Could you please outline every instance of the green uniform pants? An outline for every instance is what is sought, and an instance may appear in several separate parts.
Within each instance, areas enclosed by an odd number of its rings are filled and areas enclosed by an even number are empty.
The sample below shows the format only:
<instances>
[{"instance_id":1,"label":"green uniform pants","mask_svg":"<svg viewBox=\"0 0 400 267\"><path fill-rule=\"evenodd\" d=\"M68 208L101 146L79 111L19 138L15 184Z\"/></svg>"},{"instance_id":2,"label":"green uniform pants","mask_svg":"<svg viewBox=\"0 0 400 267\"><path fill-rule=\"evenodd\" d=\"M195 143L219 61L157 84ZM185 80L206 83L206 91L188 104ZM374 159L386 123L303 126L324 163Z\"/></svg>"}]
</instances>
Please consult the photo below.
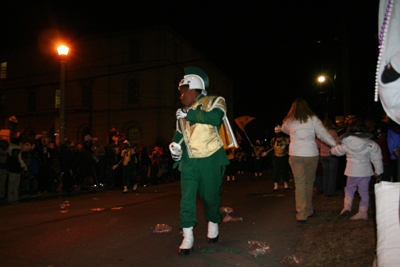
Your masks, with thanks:
<instances>
[{"instance_id":1,"label":"green uniform pants","mask_svg":"<svg viewBox=\"0 0 400 267\"><path fill-rule=\"evenodd\" d=\"M222 188L222 180L225 170L225 166L218 166L212 167L203 165L200 159L190 159L185 161L185 167L181 174L181 185L182 195L181 206L180 221L179 228L188 228L197 224L196 213L196 207L197 191L201 197L205 210L205 219L214 223L218 223L222 221L221 210L220 212L221 199L220 195Z\"/></svg>"}]
</instances>

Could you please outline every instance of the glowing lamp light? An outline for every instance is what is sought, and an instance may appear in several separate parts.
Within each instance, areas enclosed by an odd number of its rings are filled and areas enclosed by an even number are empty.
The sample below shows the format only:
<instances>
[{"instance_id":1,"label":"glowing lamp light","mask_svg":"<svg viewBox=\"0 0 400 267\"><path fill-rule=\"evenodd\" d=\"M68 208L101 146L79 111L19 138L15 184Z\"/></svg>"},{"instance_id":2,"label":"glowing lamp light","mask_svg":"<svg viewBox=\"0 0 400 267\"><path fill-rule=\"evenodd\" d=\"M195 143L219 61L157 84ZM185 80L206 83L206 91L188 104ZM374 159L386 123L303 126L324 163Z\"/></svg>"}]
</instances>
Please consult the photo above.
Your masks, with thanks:
<instances>
[{"instance_id":1,"label":"glowing lamp light","mask_svg":"<svg viewBox=\"0 0 400 267\"><path fill-rule=\"evenodd\" d=\"M69 50L69 48L65 46L60 46L57 48L59 55L67 55Z\"/></svg>"},{"instance_id":2,"label":"glowing lamp light","mask_svg":"<svg viewBox=\"0 0 400 267\"><path fill-rule=\"evenodd\" d=\"M324 83L326 78L324 76L320 76L319 78L318 76L318 81L322 83L323 81Z\"/></svg>"}]
</instances>

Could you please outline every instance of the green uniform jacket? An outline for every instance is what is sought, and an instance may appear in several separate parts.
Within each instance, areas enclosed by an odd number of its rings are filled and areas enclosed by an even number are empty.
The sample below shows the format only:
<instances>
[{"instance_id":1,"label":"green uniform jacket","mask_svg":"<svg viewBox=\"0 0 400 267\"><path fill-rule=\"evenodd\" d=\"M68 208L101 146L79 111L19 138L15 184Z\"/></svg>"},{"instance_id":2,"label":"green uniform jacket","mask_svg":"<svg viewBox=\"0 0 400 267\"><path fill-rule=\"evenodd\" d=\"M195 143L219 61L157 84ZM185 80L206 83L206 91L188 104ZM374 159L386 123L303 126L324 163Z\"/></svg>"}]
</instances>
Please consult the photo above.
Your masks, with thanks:
<instances>
[{"instance_id":1,"label":"green uniform jacket","mask_svg":"<svg viewBox=\"0 0 400 267\"><path fill-rule=\"evenodd\" d=\"M182 142L181 145L183 153L182 158L180 161L175 162L174 169L179 163L179 170L182 171L187 165L187 167L191 166L196 162L205 166L210 167L225 166L229 164L229 161L226 154L223 146L213 154L211 156L203 158L189 158L185 142ZM214 108L214 109L208 112L201 109L201 106L198 106L196 110L190 109L187 114L186 120L192 125L196 123L207 124L217 126L219 130L223 121L224 112L218 108ZM179 143L183 136L180 132L176 131L173 137L173 142ZM198 100L202 99L205 95L201 95L196 99ZM178 122L177 124L181 132L182 132L181 126Z\"/></svg>"}]
</instances>

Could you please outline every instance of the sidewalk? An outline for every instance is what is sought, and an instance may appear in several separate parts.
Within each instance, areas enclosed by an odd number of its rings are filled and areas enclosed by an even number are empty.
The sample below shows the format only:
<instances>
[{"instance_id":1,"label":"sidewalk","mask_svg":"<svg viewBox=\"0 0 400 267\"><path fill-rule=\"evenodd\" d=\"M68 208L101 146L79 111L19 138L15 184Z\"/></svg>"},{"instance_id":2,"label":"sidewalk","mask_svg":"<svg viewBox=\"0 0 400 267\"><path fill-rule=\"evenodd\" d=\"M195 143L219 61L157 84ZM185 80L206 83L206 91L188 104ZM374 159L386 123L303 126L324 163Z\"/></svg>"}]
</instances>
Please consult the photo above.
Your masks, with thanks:
<instances>
[{"instance_id":1,"label":"sidewalk","mask_svg":"<svg viewBox=\"0 0 400 267\"><path fill-rule=\"evenodd\" d=\"M26 195L20 196L17 202L11 204L7 202L7 198L0 199L0 207L10 205L16 205L20 203L38 201L43 201L49 199L54 199L68 197L73 197L86 194L96 194L100 192L111 191L123 191L122 186L118 187L109 188L106 186L101 187L91 187L87 190L76 189L71 192L65 192L60 189L60 192L52 193L46 192L33 195ZM144 187L139 186L138 188L151 188L174 183L181 182L179 181L173 181L168 183L156 185L152 185Z\"/></svg>"}]
</instances>

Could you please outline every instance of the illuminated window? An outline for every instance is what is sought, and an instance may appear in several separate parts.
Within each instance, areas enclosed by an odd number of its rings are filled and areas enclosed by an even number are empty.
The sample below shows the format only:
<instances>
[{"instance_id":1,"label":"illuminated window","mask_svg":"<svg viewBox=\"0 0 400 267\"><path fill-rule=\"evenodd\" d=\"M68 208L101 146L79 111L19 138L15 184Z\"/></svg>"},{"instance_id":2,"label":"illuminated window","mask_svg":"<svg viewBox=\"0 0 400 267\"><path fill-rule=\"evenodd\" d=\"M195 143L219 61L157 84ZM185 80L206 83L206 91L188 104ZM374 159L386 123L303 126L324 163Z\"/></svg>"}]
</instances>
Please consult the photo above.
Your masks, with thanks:
<instances>
[{"instance_id":1,"label":"illuminated window","mask_svg":"<svg viewBox=\"0 0 400 267\"><path fill-rule=\"evenodd\" d=\"M55 108L60 108L60 89L55 89Z\"/></svg>"},{"instance_id":2,"label":"illuminated window","mask_svg":"<svg viewBox=\"0 0 400 267\"><path fill-rule=\"evenodd\" d=\"M140 138L140 133L138 128L133 126L134 127L130 127L128 131L128 139L131 145L132 144L139 144Z\"/></svg>"},{"instance_id":3,"label":"illuminated window","mask_svg":"<svg viewBox=\"0 0 400 267\"><path fill-rule=\"evenodd\" d=\"M1 79L5 79L7 76L7 62L1 62L0 78Z\"/></svg>"}]
</instances>

